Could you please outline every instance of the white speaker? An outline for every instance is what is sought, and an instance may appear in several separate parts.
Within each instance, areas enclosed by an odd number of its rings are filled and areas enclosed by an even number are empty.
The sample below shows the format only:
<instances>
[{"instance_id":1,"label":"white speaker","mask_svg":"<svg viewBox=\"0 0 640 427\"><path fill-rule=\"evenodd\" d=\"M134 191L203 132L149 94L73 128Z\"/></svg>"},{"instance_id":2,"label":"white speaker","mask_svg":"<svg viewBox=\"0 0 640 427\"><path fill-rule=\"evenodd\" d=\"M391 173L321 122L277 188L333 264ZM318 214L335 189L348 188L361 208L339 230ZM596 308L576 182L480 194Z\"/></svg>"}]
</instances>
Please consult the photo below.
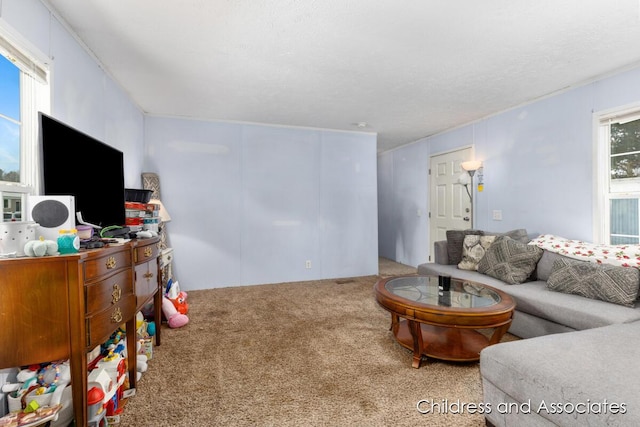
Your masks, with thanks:
<instances>
[{"instance_id":1,"label":"white speaker","mask_svg":"<svg viewBox=\"0 0 640 427\"><path fill-rule=\"evenodd\" d=\"M47 240L57 241L60 229L71 229L76 227L75 214L75 200L74 196L28 196L27 201L27 221L34 221L40 225L36 229L36 238L42 236Z\"/></svg>"}]
</instances>

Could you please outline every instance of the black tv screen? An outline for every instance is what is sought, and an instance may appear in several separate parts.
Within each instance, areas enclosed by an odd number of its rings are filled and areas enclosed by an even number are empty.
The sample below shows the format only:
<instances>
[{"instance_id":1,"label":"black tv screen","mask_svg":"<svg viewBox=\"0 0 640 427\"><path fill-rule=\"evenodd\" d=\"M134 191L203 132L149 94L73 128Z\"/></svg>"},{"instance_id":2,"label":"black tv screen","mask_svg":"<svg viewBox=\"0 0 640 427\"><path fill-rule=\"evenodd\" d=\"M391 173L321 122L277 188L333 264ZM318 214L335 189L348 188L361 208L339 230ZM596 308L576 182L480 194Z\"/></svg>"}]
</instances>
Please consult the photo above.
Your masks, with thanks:
<instances>
[{"instance_id":1,"label":"black tv screen","mask_svg":"<svg viewBox=\"0 0 640 427\"><path fill-rule=\"evenodd\" d=\"M84 221L101 227L125 225L125 198L123 156L122 152L41 112L39 116L41 153L42 193L46 195L71 195L75 197L76 212L80 212Z\"/></svg>"}]
</instances>

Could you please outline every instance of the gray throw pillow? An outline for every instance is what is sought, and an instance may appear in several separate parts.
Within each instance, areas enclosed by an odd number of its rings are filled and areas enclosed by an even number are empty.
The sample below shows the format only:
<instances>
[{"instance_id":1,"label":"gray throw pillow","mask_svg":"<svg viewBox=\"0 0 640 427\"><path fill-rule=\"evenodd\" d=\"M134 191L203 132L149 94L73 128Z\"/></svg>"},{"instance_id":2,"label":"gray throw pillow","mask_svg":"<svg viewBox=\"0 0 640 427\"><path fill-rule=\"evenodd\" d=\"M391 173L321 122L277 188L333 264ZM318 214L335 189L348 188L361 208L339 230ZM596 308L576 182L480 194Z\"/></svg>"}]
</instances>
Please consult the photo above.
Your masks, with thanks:
<instances>
[{"instance_id":1,"label":"gray throw pillow","mask_svg":"<svg viewBox=\"0 0 640 427\"><path fill-rule=\"evenodd\" d=\"M526 229L516 229L505 232L494 232L484 231L483 235L494 235L497 237L503 236L507 236L515 240L523 243L527 243L531 240L529 237Z\"/></svg>"},{"instance_id":2,"label":"gray throw pillow","mask_svg":"<svg viewBox=\"0 0 640 427\"><path fill-rule=\"evenodd\" d=\"M572 260L568 258L559 258L554 261L552 271L547 282L547 288L554 291L578 295L592 299L596 299L630 307L633 307L638 296L640 285L640 271L632 267L624 267L607 264L600 264L584 261Z\"/></svg>"},{"instance_id":3,"label":"gray throw pillow","mask_svg":"<svg viewBox=\"0 0 640 427\"><path fill-rule=\"evenodd\" d=\"M480 230L467 229L467 230L446 230L447 245L447 249L448 261L449 265L456 265L460 263L462 259L462 255L464 238L467 235L483 235L483 232Z\"/></svg>"},{"instance_id":4,"label":"gray throw pillow","mask_svg":"<svg viewBox=\"0 0 640 427\"><path fill-rule=\"evenodd\" d=\"M501 236L496 238L483 257L478 264L478 271L489 276L496 278L510 284L520 284L527 280L536 267L537 263L542 255L543 250L536 246L530 245L514 240L507 236Z\"/></svg>"}]
</instances>

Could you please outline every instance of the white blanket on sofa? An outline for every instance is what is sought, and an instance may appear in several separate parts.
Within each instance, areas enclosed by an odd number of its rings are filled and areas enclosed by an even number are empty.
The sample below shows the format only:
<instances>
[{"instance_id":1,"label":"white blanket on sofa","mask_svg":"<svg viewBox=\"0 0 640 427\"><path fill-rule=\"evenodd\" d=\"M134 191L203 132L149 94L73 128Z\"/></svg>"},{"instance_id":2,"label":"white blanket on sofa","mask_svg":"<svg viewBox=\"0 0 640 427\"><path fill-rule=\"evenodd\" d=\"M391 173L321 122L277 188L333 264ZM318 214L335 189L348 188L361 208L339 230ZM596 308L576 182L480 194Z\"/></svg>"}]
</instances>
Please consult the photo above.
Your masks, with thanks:
<instances>
[{"instance_id":1,"label":"white blanket on sofa","mask_svg":"<svg viewBox=\"0 0 640 427\"><path fill-rule=\"evenodd\" d=\"M546 250L579 260L610 264L626 267L631 267L640 268L640 245L608 245L589 243L576 240L572 240L557 236L548 234L544 234L530 241L529 244L534 245Z\"/></svg>"}]
</instances>

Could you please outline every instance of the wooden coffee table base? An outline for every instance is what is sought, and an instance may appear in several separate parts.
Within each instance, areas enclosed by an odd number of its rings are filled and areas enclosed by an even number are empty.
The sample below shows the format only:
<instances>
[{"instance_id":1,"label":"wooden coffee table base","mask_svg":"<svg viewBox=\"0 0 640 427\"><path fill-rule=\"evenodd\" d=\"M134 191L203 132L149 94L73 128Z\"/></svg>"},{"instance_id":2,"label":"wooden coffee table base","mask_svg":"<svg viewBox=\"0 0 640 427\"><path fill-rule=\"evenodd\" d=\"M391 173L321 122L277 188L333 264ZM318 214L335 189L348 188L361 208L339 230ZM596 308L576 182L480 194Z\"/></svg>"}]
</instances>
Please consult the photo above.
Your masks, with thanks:
<instances>
[{"instance_id":1,"label":"wooden coffee table base","mask_svg":"<svg viewBox=\"0 0 640 427\"><path fill-rule=\"evenodd\" d=\"M414 352L412 366L419 369L423 355L437 359L450 361L463 362L479 361L480 351L489 345L499 342L508 329L509 324L496 328L492 336L488 338L476 330L468 328L435 326L405 319L392 322L392 329L399 344Z\"/></svg>"},{"instance_id":2,"label":"wooden coffee table base","mask_svg":"<svg viewBox=\"0 0 640 427\"><path fill-rule=\"evenodd\" d=\"M452 278L447 290L440 286L441 277L408 275L380 279L374 287L376 300L380 306L391 313L391 329L397 341L403 346L413 351L413 368L419 368L423 356L450 361L463 362L479 361L482 348L498 343L510 327L515 307L515 303L509 295L499 290L479 283ZM484 331L494 331L490 336Z\"/></svg>"}]
</instances>

